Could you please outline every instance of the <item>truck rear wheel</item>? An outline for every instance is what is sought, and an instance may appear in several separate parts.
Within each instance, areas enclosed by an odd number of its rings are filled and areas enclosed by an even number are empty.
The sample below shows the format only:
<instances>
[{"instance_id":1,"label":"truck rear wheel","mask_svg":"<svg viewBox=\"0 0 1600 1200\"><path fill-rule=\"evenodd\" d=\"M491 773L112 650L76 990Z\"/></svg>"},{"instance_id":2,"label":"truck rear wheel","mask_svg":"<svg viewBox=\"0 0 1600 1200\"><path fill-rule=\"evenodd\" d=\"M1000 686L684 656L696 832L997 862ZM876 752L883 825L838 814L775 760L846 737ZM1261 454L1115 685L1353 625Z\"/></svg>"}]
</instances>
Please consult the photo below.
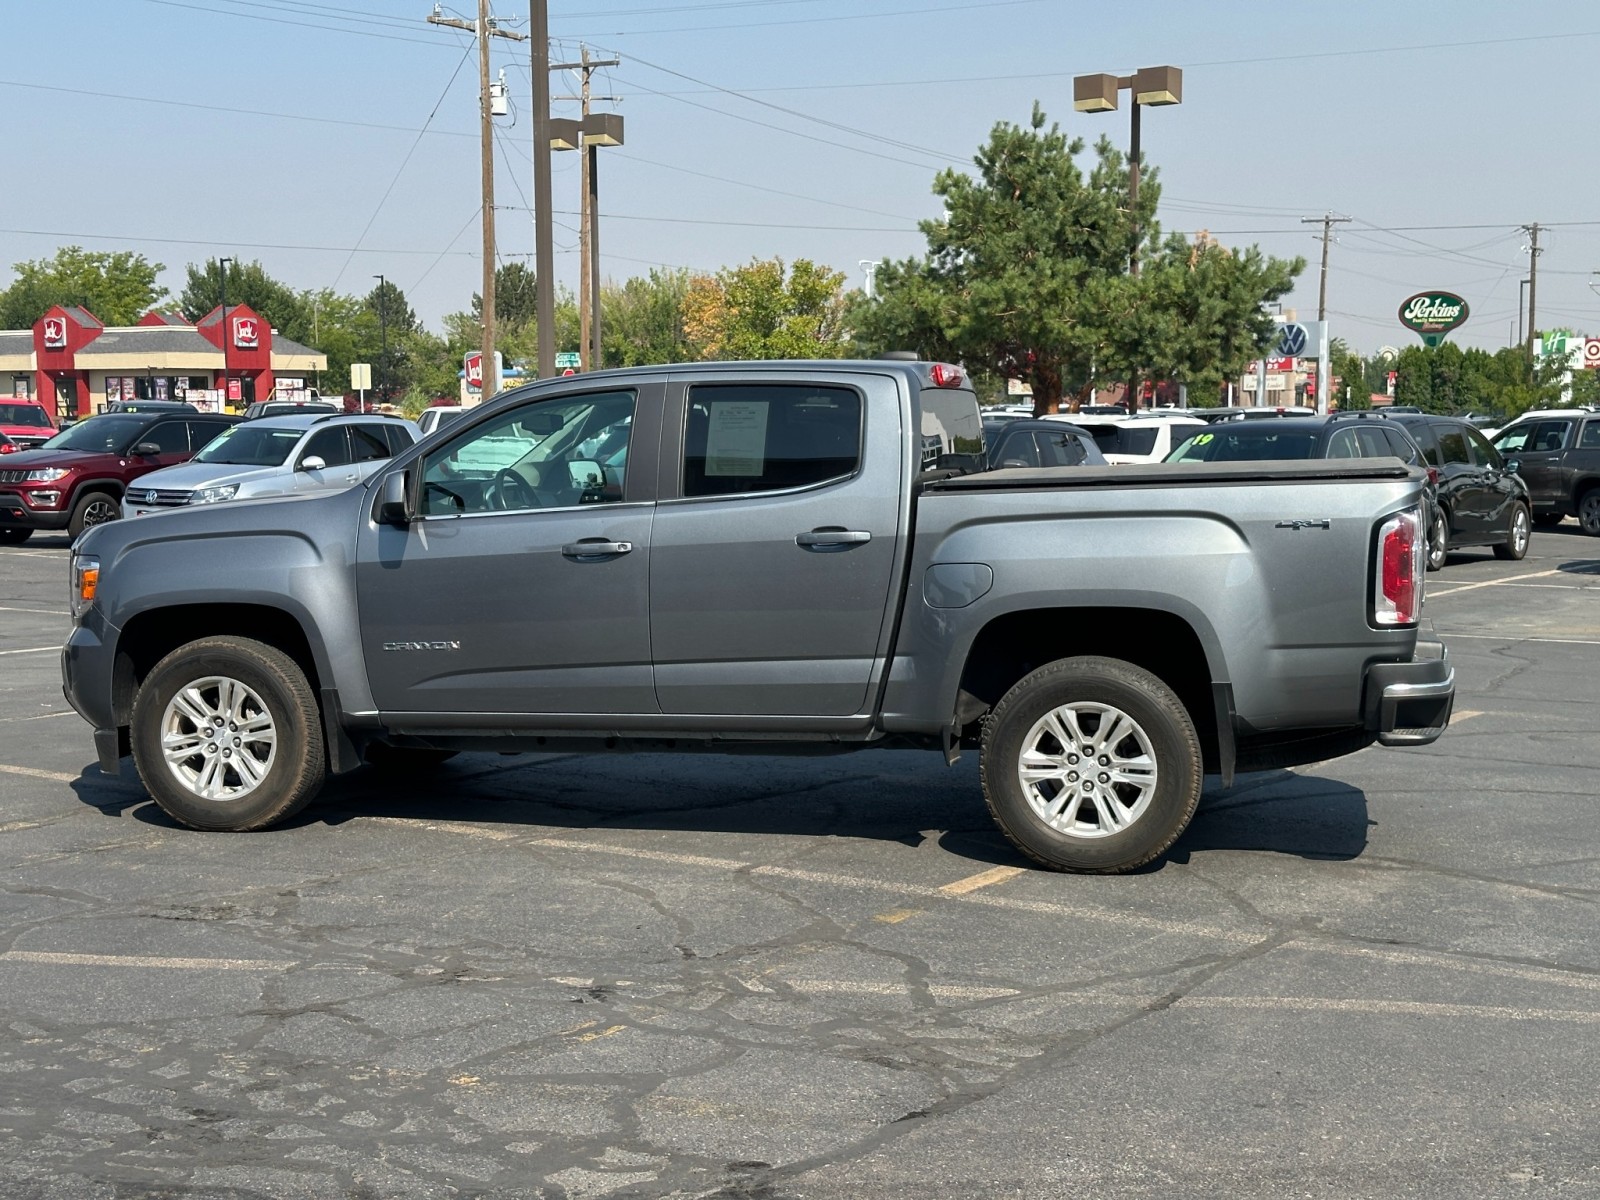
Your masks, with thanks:
<instances>
[{"instance_id":1,"label":"truck rear wheel","mask_svg":"<svg viewBox=\"0 0 1600 1200\"><path fill-rule=\"evenodd\" d=\"M133 706L131 736L133 755L142 782L161 808L174 819L197 830L236 831L260 829L291 816L314 797L327 775L319 710L306 674L294 660L275 648L240 637L209 637L184 645L163 658L142 682Z\"/></svg>"},{"instance_id":2,"label":"truck rear wheel","mask_svg":"<svg viewBox=\"0 0 1600 1200\"><path fill-rule=\"evenodd\" d=\"M1151 672L1122 661L1097 656L1057 660L1030 673L1010 689L988 717L982 740L982 777L986 801L1001 830L1025 854L1046 867L1065 871L1108 874L1130 871L1159 857L1184 832L1198 804L1202 782L1202 753L1192 718L1172 690Z\"/></svg>"}]
</instances>

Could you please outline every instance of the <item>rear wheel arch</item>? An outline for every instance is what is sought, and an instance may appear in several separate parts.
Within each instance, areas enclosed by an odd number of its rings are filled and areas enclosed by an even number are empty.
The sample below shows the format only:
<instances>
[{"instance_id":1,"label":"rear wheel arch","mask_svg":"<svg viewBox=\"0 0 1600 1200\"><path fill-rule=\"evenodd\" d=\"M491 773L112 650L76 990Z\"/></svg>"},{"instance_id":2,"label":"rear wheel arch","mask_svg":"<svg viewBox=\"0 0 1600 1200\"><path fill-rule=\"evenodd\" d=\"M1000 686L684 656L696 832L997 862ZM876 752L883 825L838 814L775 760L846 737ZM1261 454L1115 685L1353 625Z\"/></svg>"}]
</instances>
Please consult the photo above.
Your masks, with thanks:
<instances>
[{"instance_id":1,"label":"rear wheel arch","mask_svg":"<svg viewBox=\"0 0 1600 1200\"><path fill-rule=\"evenodd\" d=\"M1231 711L1218 712L1217 688L1226 690L1225 673L1215 665L1199 632L1182 616L1162 609L1111 607L1024 609L996 616L984 626L970 644L962 670L958 708L963 744L977 745L984 717L1015 684L1043 665L1066 658L1095 656L1122 661L1150 672L1171 688L1190 715L1199 737L1206 770L1214 772L1232 767ZM1219 723L1229 723L1226 735Z\"/></svg>"}]
</instances>

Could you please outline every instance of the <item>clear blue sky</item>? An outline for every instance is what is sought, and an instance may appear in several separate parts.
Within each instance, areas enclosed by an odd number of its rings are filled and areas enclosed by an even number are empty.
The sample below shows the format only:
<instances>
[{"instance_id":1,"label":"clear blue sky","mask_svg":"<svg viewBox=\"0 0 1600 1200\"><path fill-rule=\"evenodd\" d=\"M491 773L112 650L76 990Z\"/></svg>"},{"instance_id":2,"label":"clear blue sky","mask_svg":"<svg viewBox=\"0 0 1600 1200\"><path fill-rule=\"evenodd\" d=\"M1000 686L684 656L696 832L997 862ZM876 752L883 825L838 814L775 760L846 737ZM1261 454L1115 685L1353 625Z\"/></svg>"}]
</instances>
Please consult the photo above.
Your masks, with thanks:
<instances>
[{"instance_id":1,"label":"clear blue sky","mask_svg":"<svg viewBox=\"0 0 1600 1200\"><path fill-rule=\"evenodd\" d=\"M1126 112L1091 117L1071 112L1071 75L1170 63L1186 69L1184 104L1145 112L1144 151L1164 182L1163 224L1310 260L1290 305L1315 316L1317 243L1298 219L1331 210L1354 217L1333 249L1328 298L1335 332L1365 350L1411 340L1393 316L1401 298L1426 287L1459 290L1474 310L1455 340L1493 348L1509 342L1528 261L1519 224L1548 221L1540 263L1539 324L1600 332L1600 301L1588 285L1600 262L1600 214L1593 90L1600 12L1592 0L1467 0L1430 6L1350 0L1316 6L1222 0L990 0L605 0L593 7L552 0L553 54L575 58L580 41L623 64L595 77L627 119L627 146L602 152L600 187L605 274L619 280L657 263L712 269L758 256L811 257L861 278L859 260L921 253L915 222L938 211L929 184L940 167L965 166L996 120L1025 121L1035 98L1073 134L1127 141ZM0 269L75 241L94 249L134 248L167 265L164 282L177 291L186 263L221 254L256 259L291 285L364 292L379 272L405 289L425 322L466 306L478 282L476 68L469 37L426 25L430 3L376 0L12 0L0 81L8 127ZM531 193L528 46L496 40L518 118L500 123L496 203L520 206ZM557 259L563 283L576 282L577 156L556 156ZM527 255L534 246L528 213L499 212L501 256ZM526 0L499 0L496 16L526 22Z\"/></svg>"}]
</instances>

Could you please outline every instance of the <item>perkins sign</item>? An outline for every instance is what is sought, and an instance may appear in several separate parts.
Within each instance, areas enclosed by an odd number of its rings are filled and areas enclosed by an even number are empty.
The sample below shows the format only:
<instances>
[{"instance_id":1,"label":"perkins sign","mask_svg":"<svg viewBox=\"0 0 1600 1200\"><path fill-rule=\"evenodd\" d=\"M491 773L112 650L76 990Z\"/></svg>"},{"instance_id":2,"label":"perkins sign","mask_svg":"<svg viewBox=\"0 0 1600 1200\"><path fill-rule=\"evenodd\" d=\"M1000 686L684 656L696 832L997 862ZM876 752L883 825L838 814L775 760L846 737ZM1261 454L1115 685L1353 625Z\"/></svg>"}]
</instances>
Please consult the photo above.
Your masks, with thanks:
<instances>
[{"instance_id":1,"label":"perkins sign","mask_svg":"<svg viewBox=\"0 0 1600 1200\"><path fill-rule=\"evenodd\" d=\"M1439 345L1447 333L1465 322L1469 314L1469 307L1464 299L1452 293L1432 292L1413 295L1403 302L1398 311L1399 320L1405 326L1421 336L1425 344L1431 347Z\"/></svg>"}]
</instances>

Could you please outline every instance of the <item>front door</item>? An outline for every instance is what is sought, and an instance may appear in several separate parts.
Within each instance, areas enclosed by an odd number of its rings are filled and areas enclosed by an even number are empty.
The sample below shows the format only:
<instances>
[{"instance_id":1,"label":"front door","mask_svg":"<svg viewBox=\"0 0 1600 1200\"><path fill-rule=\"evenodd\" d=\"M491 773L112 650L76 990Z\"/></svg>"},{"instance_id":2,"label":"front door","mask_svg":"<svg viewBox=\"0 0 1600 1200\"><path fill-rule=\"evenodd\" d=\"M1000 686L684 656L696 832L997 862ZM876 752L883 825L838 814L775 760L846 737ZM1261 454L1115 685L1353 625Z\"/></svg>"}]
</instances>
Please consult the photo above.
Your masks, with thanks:
<instances>
[{"instance_id":1,"label":"front door","mask_svg":"<svg viewBox=\"0 0 1600 1200\"><path fill-rule=\"evenodd\" d=\"M1524 422L1507 431L1495 444L1503 458L1518 462L1518 472L1528 486L1534 506L1541 510L1557 508L1564 502L1566 490L1562 474L1562 461L1574 422L1570 417Z\"/></svg>"},{"instance_id":2,"label":"front door","mask_svg":"<svg viewBox=\"0 0 1600 1200\"><path fill-rule=\"evenodd\" d=\"M663 713L756 716L850 716L865 710L886 617L898 531L903 435L892 390L868 413L865 394L855 386L796 383L705 383L690 385L674 400L676 437L666 471L677 479L676 498L658 509L652 554L651 629L658 696Z\"/></svg>"},{"instance_id":3,"label":"front door","mask_svg":"<svg viewBox=\"0 0 1600 1200\"><path fill-rule=\"evenodd\" d=\"M650 660L648 599L656 442L660 416L660 384L643 384L625 390L567 393L515 406L462 426L454 437L404 468L420 472L420 515L405 529L365 522L359 538L357 572L363 648L375 702L384 713L657 713Z\"/></svg>"}]
</instances>

